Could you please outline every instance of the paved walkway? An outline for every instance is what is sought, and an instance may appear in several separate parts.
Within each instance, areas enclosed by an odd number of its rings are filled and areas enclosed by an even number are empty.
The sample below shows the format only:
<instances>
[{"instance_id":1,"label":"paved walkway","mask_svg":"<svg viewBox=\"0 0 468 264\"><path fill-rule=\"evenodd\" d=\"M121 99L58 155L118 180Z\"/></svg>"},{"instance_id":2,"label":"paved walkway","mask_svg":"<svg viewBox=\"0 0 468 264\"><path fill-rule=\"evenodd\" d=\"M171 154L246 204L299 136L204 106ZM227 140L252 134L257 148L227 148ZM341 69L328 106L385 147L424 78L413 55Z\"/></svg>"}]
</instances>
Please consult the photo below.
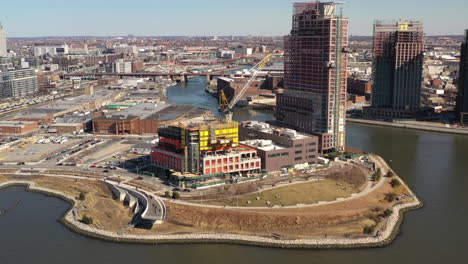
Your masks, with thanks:
<instances>
[{"instance_id":1,"label":"paved walkway","mask_svg":"<svg viewBox=\"0 0 468 264\"><path fill-rule=\"evenodd\" d=\"M338 200L305 205L286 206L278 207L243 207L223 206L191 203L178 200L174 200L163 198L162 199L175 203L190 206L204 207L211 208L223 209L240 210L252 210L259 209L263 210L268 209L273 210L282 209L305 208L321 206L339 203L356 199L365 196L369 194L376 189L381 187L386 181L386 177L382 177L375 185L373 181L368 181L367 185L363 191L352 196ZM385 161L381 158L372 154L371 157L376 164L379 169L380 167L383 175L385 175L388 171L388 166Z\"/></svg>"}]
</instances>

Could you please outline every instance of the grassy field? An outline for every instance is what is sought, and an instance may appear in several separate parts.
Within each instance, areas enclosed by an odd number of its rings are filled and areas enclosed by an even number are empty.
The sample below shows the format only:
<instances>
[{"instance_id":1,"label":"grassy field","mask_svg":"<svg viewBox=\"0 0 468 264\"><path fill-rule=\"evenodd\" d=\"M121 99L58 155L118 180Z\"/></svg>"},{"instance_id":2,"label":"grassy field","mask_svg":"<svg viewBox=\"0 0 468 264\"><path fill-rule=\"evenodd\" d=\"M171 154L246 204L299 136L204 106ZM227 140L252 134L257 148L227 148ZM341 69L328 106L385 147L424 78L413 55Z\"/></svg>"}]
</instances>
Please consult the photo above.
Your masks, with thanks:
<instances>
[{"instance_id":1,"label":"grassy field","mask_svg":"<svg viewBox=\"0 0 468 264\"><path fill-rule=\"evenodd\" d=\"M312 204L321 201L332 201L338 198L345 198L360 191L355 187L348 184L331 180L321 180L323 181L294 184L248 195L238 196L240 197L219 200L205 201L203 203L212 205L252 207L265 207L277 205L288 206L293 206L299 204Z\"/></svg>"}]
</instances>

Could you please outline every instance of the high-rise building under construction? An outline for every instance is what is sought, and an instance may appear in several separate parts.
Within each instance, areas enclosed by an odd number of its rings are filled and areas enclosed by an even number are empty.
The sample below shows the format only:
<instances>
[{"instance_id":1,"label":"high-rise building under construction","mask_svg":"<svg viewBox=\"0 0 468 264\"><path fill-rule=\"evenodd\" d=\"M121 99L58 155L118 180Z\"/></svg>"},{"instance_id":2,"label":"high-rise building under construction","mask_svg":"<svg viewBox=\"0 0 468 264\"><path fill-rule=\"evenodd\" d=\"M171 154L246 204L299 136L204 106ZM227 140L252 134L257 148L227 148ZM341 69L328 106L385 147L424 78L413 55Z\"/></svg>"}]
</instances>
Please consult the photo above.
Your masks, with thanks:
<instances>
[{"instance_id":1,"label":"high-rise building under construction","mask_svg":"<svg viewBox=\"0 0 468 264\"><path fill-rule=\"evenodd\" d=\"M343 18L337 2L302 2L294 4L292 29L290 35L285 37L284 92L277 97L277 105L276 122L280 125L319 137L320 150L324 152L339 151L344 150L345 142L345 114L347 74L348 18Z\"/></svg>"},{"instance_id":2,"label":"high-rise building under construction","mask_svg":"<svg viewBox=\"0 0 468 264\"><path fill-rule=\"evenodd\" d=\"M7 57L7 49L6 38L6 34L4 28L0 22L0 57Z\"/></svg>"},{"instance_id":3,"label":"high-rise building under construction","mask_svg":"<svg viewBox=\"0 0 468 264\"><path fill-rule=\"evenodd\" d=\"M424 46L424 39L423 26L421 22L415 21L400 20L398 21L376 21L374 25L374 34L373 49L374 53L373 66L373 77L374 81L372 95L372 107L365 108L365 114L369 116L388 119L409 118L415 117L419 113L423 70Z\"/></svg>"},{"instance_id":4,"label":"high-rise building under construction","mask_svg":"<svg viewBox=\"0 0 468 264\"><path fill-rule=\"evenodd\" d=\"M461 52L459 73L458 90L457 102L456 109L457 114L461 119L461 123L464 125L468 125L468 29L465 32L465 37L464 41L461 46Z\"/></svg>"}]
</instances>

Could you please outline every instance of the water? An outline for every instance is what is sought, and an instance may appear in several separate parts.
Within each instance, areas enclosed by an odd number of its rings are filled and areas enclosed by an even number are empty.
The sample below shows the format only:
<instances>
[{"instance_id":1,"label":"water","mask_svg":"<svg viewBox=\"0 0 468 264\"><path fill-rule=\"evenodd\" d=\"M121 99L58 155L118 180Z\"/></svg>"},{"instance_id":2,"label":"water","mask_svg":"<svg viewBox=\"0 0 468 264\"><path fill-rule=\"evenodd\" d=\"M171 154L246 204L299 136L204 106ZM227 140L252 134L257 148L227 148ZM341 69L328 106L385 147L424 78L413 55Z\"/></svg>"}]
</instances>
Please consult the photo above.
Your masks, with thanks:
<instances>
[{"instance_id":1,"label":"water","mask_svg":"<svg viewBox=\"0 0 468 264\"><path fill-rule=\"evenodd\" d=\"M21 204L0 218L0 264L35 263L81 263L207 263L266 263L270 264L299 263L382 263L465 263L468 256L468 204L468 137L389 128L385 128L350 124L348 128L348 144L382 156L391 163L396 172L407 182L425 204L424 209L407 213L400 235L395 242L387 248L354 250L287 250L225 245L143 245L115 244L87 238L69 231L57 221L67 210L68 204L60 200L35 193L24 192L22 187L13 187L0 191L0 209L4 209L21 200ZM194 99L199 106L206 106L216 110L216 100L203 93L204 82L191 80L186 88L180 87L171 88L168 93L171 100L178 103L183 102L189 103ZM271 119L271 113L255 112L260 120ZM247 119L247 112L237 112L236 120Z\"/></svg>"},{"instance_id":2,"label":"water","mask_svg":"<svg viewBox=\"0 0 468 264\"><path fill-rule=\"evenodd\" d=\"M213 97L204 91L206 80L204 77L190 79L187 84L181 84L168 89L167 96L171 103L182 104L191 104L203 108L210 109L215 114L220 116L222 115L218 110L218 104L217 99ZM237 121L253 120L264 121L273 119L273 112L269 112L250 110L243 108L234 108L234 115L233 119Z\"/></svg>"}]
</instances>

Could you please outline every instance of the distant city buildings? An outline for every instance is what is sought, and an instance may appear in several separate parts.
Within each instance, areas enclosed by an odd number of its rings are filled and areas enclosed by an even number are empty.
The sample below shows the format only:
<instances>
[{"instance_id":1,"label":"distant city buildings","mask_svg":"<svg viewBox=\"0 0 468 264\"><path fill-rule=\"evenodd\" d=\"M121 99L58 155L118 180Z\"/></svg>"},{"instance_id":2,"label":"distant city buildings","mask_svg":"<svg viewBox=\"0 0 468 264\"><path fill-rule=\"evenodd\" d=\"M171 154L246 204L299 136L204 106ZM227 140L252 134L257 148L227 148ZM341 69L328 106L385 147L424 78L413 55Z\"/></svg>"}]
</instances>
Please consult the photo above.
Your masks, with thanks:
<instances>
[{"instance_id":1,"label":"distant city buildings","mask_svg":"<svg viewBox=\"0 0 468 264\"><path fill-rule=\"evenodd\" d=\"M457 106L456 108L458 116L461 118L461 123L464 125L468 125L468 29L465 32L465 37L464 41L461 46L460 66L459 73L458 89Z\"/></svg>"},{"instance_id":2,"label":"distant city buildings","mask_svg":"<svg viewBox=\"0 0 468 264\"><path fill-rule=\"evenodd\" d=\"M7 50L6 35L5 30L2 24L0 22L0 57L7 57Z\"/></svg>"},{"instance_id":3,"label":"distant city buildings","mask_svg":"<svg viewBox=\"0 0 468 264\"><path fill-rule=\"evenodd\" d=\"M117 73L132 73L132 62L130 61L126 61L122 59L118 59L120 60L116 60L114 64L114 72Z\"/></svg>"},{"instance_id":4,"label":"distant city buildings","mask_svg":"<svg viewBox=\"0 0 468 264\"><path fill-rule=\"evenodd\" d=\"M285 50L284 54L285 60L284 93L278 95L276 118L278 125L288 127L309 134L319 136L319 148L321 152L342 151L345 146L345 124L347 73L348 19L338 14L337 4L332 2L304 2L294 4L293 25L290 35L285 37Z\"/></svg>"},{"instance_id":5,"label":"distant city buildings","mask_svg":"<svg viewBox=\"0 0 468 264\"><path fill-rule=\"evenodd\" d=\"M52 57L55 56L60 55L64 55L69 53L69 49L68 45L64 44L66 45L46 46L34 46L33 51L34 56L39 57L39 56L48 55Z\"/></svg>"},{"instance_id":6,"label":"distant city buildings","mask_svg":"<svg viewBox=\"0 0 468 264\"><path fill-rule=\"evenodd\" d=\"M365 116L388 119L409 118L413 118L418 115L420 108L423 70L424 48L424 35L422 22L417 21L398 20L400 21L376 21L374 25L374 36L373 49L374 53L373 66L373 74L372 107L365 108Z\"/></svg>"},{"instance_id":7,"label":"distant city buildings","mask_svg":"<svg viewBox=\"0 0 468 264\"><path fill-rule=\"evenodd\" d=\"M13 70L4 72L0 72L0 98L8 98L12 97L14 98L18 98L34 94L38 91L38 87L37 78L33 69L23 69L19 70Z\"/></svg>"}]
</instances>

